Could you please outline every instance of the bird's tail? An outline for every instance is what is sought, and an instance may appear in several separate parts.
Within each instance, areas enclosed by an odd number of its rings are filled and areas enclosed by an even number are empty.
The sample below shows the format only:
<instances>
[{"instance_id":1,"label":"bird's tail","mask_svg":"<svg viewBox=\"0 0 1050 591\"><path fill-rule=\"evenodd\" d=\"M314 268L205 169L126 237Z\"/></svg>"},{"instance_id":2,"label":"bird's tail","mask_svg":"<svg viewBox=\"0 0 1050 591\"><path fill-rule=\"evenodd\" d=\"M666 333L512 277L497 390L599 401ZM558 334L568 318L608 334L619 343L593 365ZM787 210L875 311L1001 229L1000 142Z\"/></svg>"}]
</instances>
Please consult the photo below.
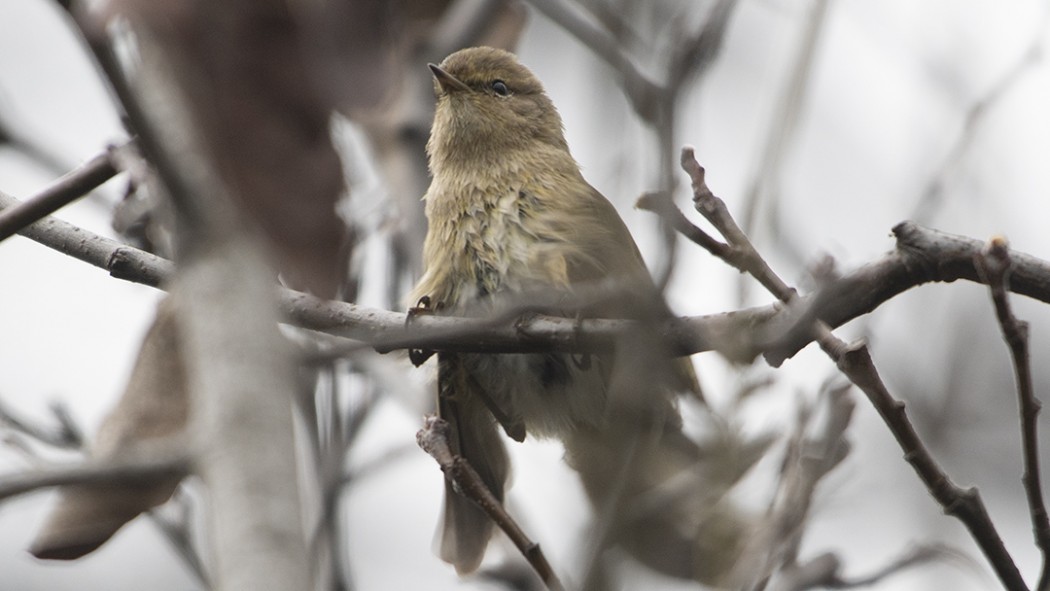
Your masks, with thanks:
<instances>
[{"instance_id":1,"label":"bird's tail","mask_svg":"<svg viewBox=\"0 0 1050 591\"><path fill-rule=\"evenodd\" d=\"M497 499L503 502L505 485L509 475L509 460L496 423L483 401L481 394L472 390L477 387L467 376L460 357L454 354L439 354L439 415L449 423L450 429L449 445L453 453L466 459ZM493 531L494 524L487 514L446 480L444 508L441 524L438 529L438 552L441 559L454 565L459 575L475 571L480 564Z\"/></svg>"}]
</instances>

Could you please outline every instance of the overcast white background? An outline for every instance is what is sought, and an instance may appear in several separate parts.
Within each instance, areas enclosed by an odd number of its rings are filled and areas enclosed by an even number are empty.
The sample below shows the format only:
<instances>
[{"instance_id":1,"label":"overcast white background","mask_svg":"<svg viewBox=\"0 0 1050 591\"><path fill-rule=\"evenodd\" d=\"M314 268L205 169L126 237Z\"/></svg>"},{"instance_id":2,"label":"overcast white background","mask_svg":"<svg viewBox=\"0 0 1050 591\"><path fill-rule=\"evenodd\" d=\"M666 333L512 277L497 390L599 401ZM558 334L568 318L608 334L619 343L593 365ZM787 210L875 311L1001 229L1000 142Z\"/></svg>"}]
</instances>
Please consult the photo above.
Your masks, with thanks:
<instances>
[{"instance_id":1,"label":"overcast white background","mask_svg":"<svg viewBox=\"0 0 1050 591\"><path fill-rule=\"evenodd\" d=\"M1046 4L1034 1L832 0L799 126L782 174L775 207L755 239L788 281L804 282L804 265L828 252L847 270L892 248L889 228L908 217L960 134L969 109L996 88L1036 39L1047 49ZM914 409L920 429L957 483L978 485L1021 570L1033 583L1040 565L1024 503L1011 369L984 291L972 284L925 287L885 305L867 324L876 361L892 389ZM109 278L105 273L19 237L0 243L0 399L30 417L46 418L48 402L61 398L90 432L119 394L159 292ZM849 573L866 574L913 544L939 539L953 544L974 559L926 567L886 580L879 589L987 589L997 585L965 531L934 505L865 399L858 399L851 457L823 484L804 554L838 550ZM991 104L947 178L943 202L924 223L982 239L1001 232L1019 249L1050 260L1050 65L1040 55ZM736 208L749 185L810 3L781 0L744 0L732 20L725 50L702 85L686 97L676 141L695 145L713 190ZM72 167L124 136L107 96L61 13L45 0L0 2L0 116ZM657 251L651 217L631 209L634 198L652 188L652 146L603 65L561 30L534 14L518 52L544 83L562 113L570 145L592 184L616 202L649 258ZM352 489L349 506L351 564L359 589L460 589L452 571L430 552L441 492L441 474L423 452L408 453L394 465ZM24 551L51 497L37 493L0 504L0 589L193 589L197 586L149 523L138 519L101 550L73 564L41 564ZM582 496L553 442L514 446L516 483L511 499L557 567L575 564L586 518ZM737 274L686 244L670 297L677 312L688 314L719 312L736 306ZM755 432L778 425L778 414L833 373L830 363L809 349L776 373L784 387L751 412ZM370 424L357 461L413 441L420 417L392 402ZM0 191L25 198L47 185L55 172L0 144ZM1031 319L1037 386L1046 399L1049 319L1046 308L1015 298L1019 315ZM61 210L61 218L111 236L108 211L97 198ZM716 405L735 380L719 360L699 359L703 380ZM625 581L625 588L691 588L669 580ZM20 456L0 448L0 471L24 469ZM115 199L120 181L101 191ZM755 289L750 304L770 301Z\"/></svg>"}]
</instances>

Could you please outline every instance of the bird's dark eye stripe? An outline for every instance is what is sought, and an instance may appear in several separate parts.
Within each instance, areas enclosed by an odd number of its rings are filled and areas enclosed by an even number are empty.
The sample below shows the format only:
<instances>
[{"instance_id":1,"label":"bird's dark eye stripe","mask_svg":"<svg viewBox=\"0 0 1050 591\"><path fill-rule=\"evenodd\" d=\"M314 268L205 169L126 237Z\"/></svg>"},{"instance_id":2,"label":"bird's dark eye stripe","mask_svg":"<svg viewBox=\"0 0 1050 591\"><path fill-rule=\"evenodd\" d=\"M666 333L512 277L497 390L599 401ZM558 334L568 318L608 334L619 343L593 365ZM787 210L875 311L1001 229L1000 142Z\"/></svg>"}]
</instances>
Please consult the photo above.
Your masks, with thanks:
<instances>
[{"instance_id":1,"label":"bird's dark eye stripe","mask_svg":"<svg viewBox=\"0 0 1050 591\"><path fill-rule=\"evenodd\" d=\"M501 96L506 96L509 94L509 90L504 81L496 79L491 84L492 89L495 93Z\"/></svg>"}]
</instances>

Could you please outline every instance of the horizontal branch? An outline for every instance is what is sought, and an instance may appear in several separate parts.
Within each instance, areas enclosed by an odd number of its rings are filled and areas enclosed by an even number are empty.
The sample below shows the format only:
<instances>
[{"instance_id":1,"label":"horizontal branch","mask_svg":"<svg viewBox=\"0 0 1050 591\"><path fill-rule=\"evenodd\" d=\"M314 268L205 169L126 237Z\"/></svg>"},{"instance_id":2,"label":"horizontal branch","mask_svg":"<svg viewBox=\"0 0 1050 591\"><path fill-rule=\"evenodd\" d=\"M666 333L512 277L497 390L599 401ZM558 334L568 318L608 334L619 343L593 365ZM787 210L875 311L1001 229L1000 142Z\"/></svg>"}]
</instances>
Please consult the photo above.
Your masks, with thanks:
<instances>
[{"instance_id":1,"label":"horizontal branch","mask_svg":"<svg viewBox=\"0 0 1050 591\"><path fill-rule=\"evenodd\" d=\"M464 318L423 315L415 316L409 325L406 313L364 307L343 302L320 299L304 293L282 288L280 292L281 309L292 323L310 329L322 331L367 343L382 352L412 348L452 351L480 351L514 353L543 351L598 352L610 350L619 336L632 327L632 321L595 319L580 320L532 314L505 319ZM22 235L65 254L106 270L114 277L160 288L173 272L174 266L170 261L52 217L48 217L20 231ZM754 343L747 342L756 327L768 321L779 310L772 305L728 313L668 320L659 330L679 354L684 355L718 349L735 359L752 359L757 353ZM18 200L0 192L0 210L19 204Z\"/></svg>"},{"instance_id":2,"label":"horizontal branch","mask_svg":"<svg viewBox=\"0 0 1050 591\"><path fill-rule=\"evenodd\" d=\"M972 260L982 247L982 242L904 222L894 228L898 247L880 259L826 284L818 293L795 299L791 307L776 304L711 315L670 319L658 330L680 356L714 350L743 363L761 354L775 367L813 341L813 320L822 320L832 329L868 312L904 291L932 281L950 282L960 279L984 283ZM516 353L541 351L596 352L610 349L621 334L632 326L631 321L595 319L579 320L532 314L501 320L419 315L406 326L407 314L318 298L283 288L279 296L283 312L293 324L365 342L382 352L411 348L452 351L478 351ZM160 288L175 269L170 261L49 216L20 231L23 235L46 246L108 271L113 277ZM1010 291L1050 303L1050 263L1013 250ZM20 200L0 192L0 211L18 204Z\"/></svg>"},{"instance_id":3,"label":"horizontal branch","mask_svg":"<svg viewBox=\"0 0 1050 591\"><path fill-rule=\"evenodd\" d=\"M132 485L149 484L163 478L186 476L190 471L190 462L188 454L182 452L172 453L140 454L125 459L89 460L74 465L49 468L7 475L0 477L0 500L16 496L44 488L67 485L115 484Z\"/></svg>"}]
</instances>

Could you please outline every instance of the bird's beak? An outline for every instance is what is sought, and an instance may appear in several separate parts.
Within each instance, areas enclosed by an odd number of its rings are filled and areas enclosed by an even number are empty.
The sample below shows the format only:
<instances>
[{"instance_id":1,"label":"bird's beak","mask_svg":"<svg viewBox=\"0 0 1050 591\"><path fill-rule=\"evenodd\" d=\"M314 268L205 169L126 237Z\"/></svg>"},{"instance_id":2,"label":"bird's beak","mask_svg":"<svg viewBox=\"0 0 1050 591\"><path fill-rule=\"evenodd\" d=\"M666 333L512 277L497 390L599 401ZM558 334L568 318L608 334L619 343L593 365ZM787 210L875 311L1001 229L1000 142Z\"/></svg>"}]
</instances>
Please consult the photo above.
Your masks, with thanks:
<instances>
[{"instance_id":1,"label":"bird's beak","mask_svg":"<svg viewBox=\"0 0 1050 591\"><path fill-rule=\"evenodd\" d=\"M428 66L432 72L433 76L444 92L459 91L465 91L470 89L467 85L438 66L432 63L428 64Z\"/></svg>"}]
</instances>

